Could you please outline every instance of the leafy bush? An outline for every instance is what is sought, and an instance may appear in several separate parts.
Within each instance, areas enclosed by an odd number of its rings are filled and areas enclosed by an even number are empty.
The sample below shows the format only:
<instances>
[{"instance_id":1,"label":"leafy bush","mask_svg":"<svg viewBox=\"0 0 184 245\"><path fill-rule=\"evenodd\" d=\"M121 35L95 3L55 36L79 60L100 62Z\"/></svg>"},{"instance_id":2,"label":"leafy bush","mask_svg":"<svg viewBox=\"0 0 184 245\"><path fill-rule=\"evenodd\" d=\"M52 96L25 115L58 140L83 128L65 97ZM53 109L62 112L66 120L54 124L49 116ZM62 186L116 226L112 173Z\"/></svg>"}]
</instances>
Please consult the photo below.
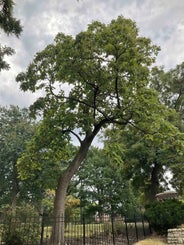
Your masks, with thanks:
<instances>
[{"instance_id":1,"label":"leafy bush","mask_svg":"<svg viewBox=\"0 0 184 245\"><path fill-rule=\"evenodd\" d=\"M40 239L40 217L39 217L37 212L35 211L33 207L27 204L23 204L23 205L18 207L14 210L12 211L10 207L6 206L2 208L1 209L1 218L3 222L3 224L1 228L2 235L2 239L5 243L7 245L18 245L27 244L31 242L32 245L37 244Z\"/></svg>"},{"instance_id":2,"label":"leafy bush","mask_svg":"<svg viewBox=\"0 0 184 245\"><path fill-rule=\"evenodd\" d=\"M16 234L15 234L10 235L12 236L6 237L5 241L5 245L23 245L23 243L20 237Z\"/></svg>"},{"instance_id":3,"label":"leafy bush","mask_svg":"<svg viewBox=\"0 0 184 245\"><path fill-rule=\"evenodd\" d=\"M150 223L151 226L154 230L156 232L159 234L167 234L167 230L171 228L175 228L180 225L184 222L184 203L181 202L177 200L166 200L162 202L155 201L146 208L145 215Z\"/></svg>"}]
</instances>

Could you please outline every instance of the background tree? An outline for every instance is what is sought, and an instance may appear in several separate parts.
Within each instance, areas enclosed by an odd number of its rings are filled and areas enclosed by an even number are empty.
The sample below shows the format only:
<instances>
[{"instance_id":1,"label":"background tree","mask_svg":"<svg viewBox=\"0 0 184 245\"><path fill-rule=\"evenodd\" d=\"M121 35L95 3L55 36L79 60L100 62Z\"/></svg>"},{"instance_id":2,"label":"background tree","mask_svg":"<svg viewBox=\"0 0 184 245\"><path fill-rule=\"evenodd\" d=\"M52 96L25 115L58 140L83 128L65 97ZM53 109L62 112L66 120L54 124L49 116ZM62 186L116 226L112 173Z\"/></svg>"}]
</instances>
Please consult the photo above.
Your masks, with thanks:
<instances>
[{"instance_id":1,"label":"background tree","mask_svg":"<svg viewBox=\"0 0 184 245\"><path fill-rule=\"evenodd\" d=\"M99 217L103 217L104 214L114 214L128 215L131 213L135 213L136 209L136 200L131 188L131 183L125 178L123 170L122 164L114 159L110 159L107 155L105 150L92 147L86 159L82 164L74 179L71 184L73 187L75 195L80 199L83 213L88 216L91 214L95 214L98 213Z\"/></svg>"},{"instance_id":2,"label":"background tree","mask_svg":"<svg viewBox=\"0 0 184 245\"><path fill-rule=\"evenodd\" d=\"M182 133L184 133L184 120L183 122L184 108L184 63L182 63L178 65L173 69L168 70L170 71L165 72L163 67L159 68L157 67L153 68L152 73L152 87L158 91L161 102L165 104L167 107L172 108L176 110L177 114L175 117L171 117L170 120L171 121L179 128ZM183 163L184 157L181 151L180 154L175 155L174 159L171 162L170 166L170 170L171 170L173 175L171 181L171 183L176 190L181 194L179 195L183 195L184 178L183 177Z\"/></svg>"},{"instance_id":3,"label":"background tree","mask_svg":"<svg viewBox=\"0 0 184 245\"><path fill-rule=\"evenodd\" d=\"M88 26L87 30L76 35L76 37L68 36L61 33L56 36L54 43L48 46L41 52L36 55L34 60L28 68L25 73L20 73L17 77L17 81L21 83L20 86L23 91L29 90L33 92L41 89L45 92L45 96L38 99L31 107L32 113L35 114L41 112L43 116L43 122L39 132L41 137L37 150L44 152L49 148L53 148L58 144L57 148L60 148L60 154L65 155L66 146L71 139L72 135L76 136L79 146L72 159L68 159L68 164L64 170L60 174L57 187L54 208L54 216L63 216L64 212L65 200L68 186L72 177L84 159L94 139L101 130L111 124L116 124L124 128L128 123L142 128L146 131L150 129L149 125L154 122L157 124L162 121L165 110L158 102L156 93L148 87L149 67L154 61L159 48L152 44L150 40L144 37L140 37L135 23L120 16L106 25L99 22L94 22ZM57 222L53 229L52 244L64 244L64 231L62 228L62 224ZM64 91L63 85L68 85L67 91ZM23 168L24 156L20 162ZM33 168L38 168L33 163Z\"/></svg>"},{"instance_id":4,"label":"background tree","mask_svg":"<svg viewBox=\"0 0 184 245\"><path fill-rule=\"evenodd\" d=\"M155 195L159 192L167 189L169 184L167 179L166 174L177 157L183 150L183 144L184 140L183 135L175 126L167 122L162 122L157 129L154 134L146 134L136 128L131 126L127 126L125 130L119 130L118 134L116 130L112 129L106 131L106 137L105 141L110 147L109 152L114 155L114 158L118 161L124 163L122 167L126 178L132 180L132 184L137 192L139 191L139 195L143 197L140 200L142 204L151 203L155 199ZM168 120L175 113L172 111L168 116ZM150 124L150 129L152 126Z\"/></svg>"},{"instance_id":5,"label":"background tree","mask_svg":"<svg viewBox=\"0 0 184 245\"><path fill-rule=\"evenodd\" d=\"M17 36L18 38L22 30L22 28L20 24L20 21L13 17L13 8L14 2L11 0L0 0L0 28L8 35L12 34ZM3 69L7 69L10 67L4 59L4 56L8 55L12 55L14 52L14 50L13 49L9 47L3 46L0 43L0 71Z\"/></svg>"},{"instance_id":6,"label":"background tree","mask_svg":"<svg viewBox=\"0 0 184 245\"><path fill-rule=\"evenodd\" d=\"M134 187L141 190L144 197L142 201L147 202L151 202L155 199L155 194L168 188L168 184L171 184L182 194L183 192L183 180L182 176L183 162L183 120L183 86L182 84L184 71L183 70L184 65L183 63L175 68L165 72L163 68L153 67L152 74L150 82L150 86L158 92L160 102L166 106L170 112L168 115L168 121L179 129L181 133L174 135L169 133L168 128L161 124L153 135L150 134L146 135L141 131L131 127L128 127L127 129L113 135L113 131L110 131L107 136L112 148L114 143L115 145L111 152L117 149L117 145L121 146L118 156L123 158L125 163L125 170L128 174L128 178L132 178ZM169 183L169 182L165 174L172 170L173 177ZM121 151L126 152L122 157ZM164 134L164 131L167 128Z\"/></svg>"},{"instance_id":7,"label":"background tree","mask_svg":"<svg viewBox=\"0 0 184 245\"><path fill-rule=\"evenodd\" d=\"M23 188L18 177L17 167L16 164L18 159L25 150L26 146L26 142L29 141L33 134L35 129L35 125L29 117L28 110L26 109L21 109L15 106L7 107L0 107L0 181L1 185L0 194L0 204L7 204L11 203L13 207L16 205L16 201L18 196L22 188Z\"/></svg>"}]
</instances>

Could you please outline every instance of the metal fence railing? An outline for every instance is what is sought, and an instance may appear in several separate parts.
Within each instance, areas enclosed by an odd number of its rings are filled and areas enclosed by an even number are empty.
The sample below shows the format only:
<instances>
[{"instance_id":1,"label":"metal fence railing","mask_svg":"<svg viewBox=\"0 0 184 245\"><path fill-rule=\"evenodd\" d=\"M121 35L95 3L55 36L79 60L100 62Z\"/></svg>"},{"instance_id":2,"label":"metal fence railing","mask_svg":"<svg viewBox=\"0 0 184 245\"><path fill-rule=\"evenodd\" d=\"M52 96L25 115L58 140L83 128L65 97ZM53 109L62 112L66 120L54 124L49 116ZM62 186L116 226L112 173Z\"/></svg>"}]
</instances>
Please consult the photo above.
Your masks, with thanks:
<instances>
[{"instance_id":1,"label":"metal fence railing","mask_svg":"<svg viewBox=\"0 0 184 245\"><path fill-rule=\"evenodd\" d=\"M0 218L0 244L13 245L48 245L51 237L52 229L54 222L61 222L65 227L65 245L101 245L99 244L107 245L131 245L141 239L149 235L151 231L150 228L149 223L145 220L143 216L134 216L130 218L124 217L115 217L105 216L100 218L96 216L88 218L83 217L73 218L69 220L59 219L58 220L48 216L44 215L43 216L31 217L7 217Z\"/></svg>"}]
</instances>

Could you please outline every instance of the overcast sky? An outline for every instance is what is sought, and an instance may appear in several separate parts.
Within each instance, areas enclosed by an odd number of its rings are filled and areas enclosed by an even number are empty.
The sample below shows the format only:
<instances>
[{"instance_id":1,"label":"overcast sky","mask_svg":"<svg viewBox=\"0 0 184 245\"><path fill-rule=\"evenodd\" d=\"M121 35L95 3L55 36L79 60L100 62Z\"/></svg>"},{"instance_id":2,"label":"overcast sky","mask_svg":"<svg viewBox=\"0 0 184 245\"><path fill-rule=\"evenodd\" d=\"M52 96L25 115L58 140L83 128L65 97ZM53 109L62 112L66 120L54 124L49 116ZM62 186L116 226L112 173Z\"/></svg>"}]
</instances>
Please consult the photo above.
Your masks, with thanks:
<instances>
[{"instance_id":1,"label":"overcast sky","mask_svg":"<svg viewBox=\"0 0 184 245\"><path fill-rule=\"evenodd\" d=\"M184 0L96 0L15 0L15 6L14 10L16 18L20 19L23 26L23 32L19 39L12 36L7 37L0 31L1 44L13 47L17 53L7 60L12 68L8 71L0 71L0 105L3 106L13 104L21 107L30 105L35 99L36 95L19 91L19 86L15 81L15 77L19 72L24 71L33 58L37 51L41 51L47 44L52 43L55 36L58 32L63 32L66 34L74 35L81 31L86 29L88 24L95 20L107 23L121 15L136 21L138 27L141 35L151 38L153 42L161 47L161 51L158 56L157 61L157 65L162 65L167 69L173 68L178 64L184 61Z\"/></svg>"}]
</instances>

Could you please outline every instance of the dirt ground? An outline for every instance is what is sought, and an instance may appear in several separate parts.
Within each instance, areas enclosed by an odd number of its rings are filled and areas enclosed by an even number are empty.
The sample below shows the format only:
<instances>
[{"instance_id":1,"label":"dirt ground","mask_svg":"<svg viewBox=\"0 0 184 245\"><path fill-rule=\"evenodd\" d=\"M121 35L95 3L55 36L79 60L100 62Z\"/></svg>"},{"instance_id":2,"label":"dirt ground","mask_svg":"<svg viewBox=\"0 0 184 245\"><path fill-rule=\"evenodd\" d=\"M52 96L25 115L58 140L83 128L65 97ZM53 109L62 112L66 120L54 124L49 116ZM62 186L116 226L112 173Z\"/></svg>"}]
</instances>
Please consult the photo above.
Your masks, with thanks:
<instances>
[{"instance_id":1,"label":"dirt ground","mask_svg":"<svg viewBox=\"0 0 184 245\"><path fill-rule=\"evenodd\" d=\"M155 236L152 236L146 239L140 241L134 244L135 245L167 245L167 242L165 237L161 237L157 236L153 235Z\"/></svg>"}]
</instances>

